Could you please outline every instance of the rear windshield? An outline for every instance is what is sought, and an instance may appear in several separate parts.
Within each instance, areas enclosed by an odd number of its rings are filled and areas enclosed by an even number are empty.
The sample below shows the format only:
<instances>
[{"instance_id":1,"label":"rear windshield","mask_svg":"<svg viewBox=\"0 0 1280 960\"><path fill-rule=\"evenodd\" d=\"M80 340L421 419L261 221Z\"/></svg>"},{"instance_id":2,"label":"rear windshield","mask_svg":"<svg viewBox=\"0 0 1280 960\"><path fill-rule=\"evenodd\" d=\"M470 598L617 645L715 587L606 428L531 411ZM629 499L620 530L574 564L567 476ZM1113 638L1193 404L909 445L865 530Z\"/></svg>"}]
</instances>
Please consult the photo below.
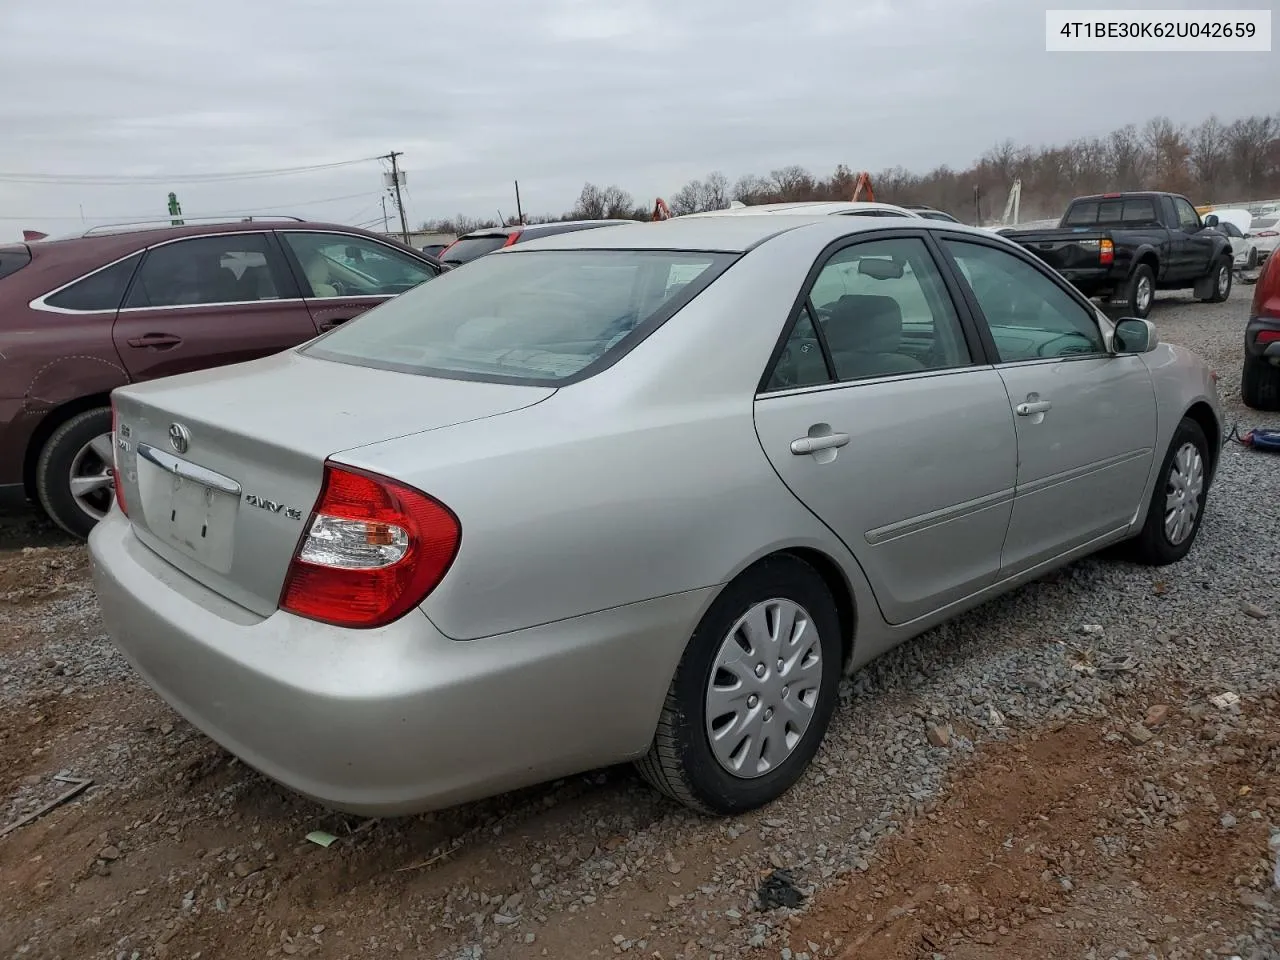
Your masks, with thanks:
<instances>
[{"instance_id":1,"label":"rear windshield","mask_svg":"<svg viewBox=\"0 0 1280 960\"><path fill-rule=\"evenodd\" d=\"M1067 212L1063 225L1076 226L1144 225L1158 222L1154 198L1146 198L1123 198L1083 201L1072 205Z\"/></svg>"},{"instance_id":2,"label":"rear windshield","mask_svg":"<svg viewBox=\"0 0 1280 960\"><path fill-rule=\"evenodd\" d=\"M504 234L494 234L460 239L452 246L442 258L444 263L458 264L468 262L500 248L507 242L508 236Z\"/></svg>"},{"instance_id":3,"label":"rear windshield","mask_svg":"<svg viewBox=\"0 0 1280 960\"><path fill-rule=\"evenodd\" d=\"M498 256L486 257L392 299L303 347L302 353L319 358L412 373L477 380L552 385L591 374L609 363L689 301L735 261L731 253L609 250L518 251L514 248Z\"/></svg>"},{"instance_id":4,"label":"rear windshield","mask_svg":"<svg viewBox=\"0 0 1280 960\"><path fill-rule=\"evenodd\" d=\"M1251 230L1271 229L1275 227L1278 221L1280 221L1280 217L1266 217L1262 218L1257 218L1252 221Z\"/></svg>"},{"instance_id":5,"label":"rear windshield","mask_svg":"<svg viewBox=\"0 0 1280 960\"><path fill-rule=\"evenodd\" d=\"M31 252L25 244L17 244L13 245L0 245L0 278L11 274L25 266L31 261Z\"/></svg>"}]
</instances>

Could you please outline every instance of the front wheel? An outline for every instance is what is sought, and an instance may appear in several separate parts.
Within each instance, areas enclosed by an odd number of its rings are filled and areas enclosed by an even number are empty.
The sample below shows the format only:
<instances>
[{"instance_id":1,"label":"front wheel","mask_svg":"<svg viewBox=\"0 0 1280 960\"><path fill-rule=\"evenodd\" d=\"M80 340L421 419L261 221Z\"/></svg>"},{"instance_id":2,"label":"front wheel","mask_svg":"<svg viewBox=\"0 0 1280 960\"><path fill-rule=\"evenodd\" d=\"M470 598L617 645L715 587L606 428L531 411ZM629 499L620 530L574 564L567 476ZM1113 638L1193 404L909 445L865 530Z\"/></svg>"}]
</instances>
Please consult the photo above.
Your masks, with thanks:
<instances>
[{"instance_id":1,"label":"front wheel","mask_svg":"<svg viewBox=\"0 0 1280 960\"><path fill-rule=\"evenodd\" d=\"M1185 558L1195 540L1202 521L1207 496L1210 453L1205 435L1200 425L1190 418L1183 418L1177 427L1161 467L1142 530L1131 544L1131 554L1136 561L1153 566L1166 565Z\"/></svg>"},{"instance_id":2,"label":"front wheel","mask_svg":"<svg viewBox=\"0 0 1280 960\"><path fill-rule=\"evenodd\" d=\"M1228 257L1223 257L1217 263L1214 268L1213 282L1208 296L1204 298L1202 302L1223 302L1227 300L1230 294L1233 277L1232 260Z\"/></svg>"},{"instance_id":3,"label":"front wheel","mask_svg":"<svg viewBox=\"0 0 1280 960\"><path fill-rule=\"evenodd\" d=\"M41 450L36 466L36 492L41 507L56 524L71 535L84 539L110 508L113 498L111 412L109 408L98 408L79 413L56 428Z\"/></svg>"},{"instance_id":4,"label":"front wheel","mask_svg":"<svg viewBox=\"0 0 1280 960\"><path fill-rule=\"evenodd\" d=\"M1245 269L1250 270L1256 269L1258 265L1258 252L1256 247L1250 248L1245 268Z\"/></svg>"},{"instance_id":5,"label":"front wheel","mask_svg":"<svg viewBox=\"0 0 1280 960\"><path fill-rule=\"evenodd\" d=\"M839 617L828 588L813 568L795 557L779 556L760 562L725 587L698 624L673 678L650 750L636 765L650 785L686 806L707 814L738 814L778 799L801 777L821 743L834 710L842 665Z\"/></svg>"},{"instance_id":6,"label":"front wheel","mask_svg":"<svg viewBox=\"0 0 1280 960\"><path fill-rule=\"evenodd\" d=\"M1148 317L1154 301L1155 283L1154 274L1149 264L1143 263L1137 266L1130 278L1126 293L1126 304L1129 314L1135 318L1144 319Z\"/></svg>"}]
</instances>

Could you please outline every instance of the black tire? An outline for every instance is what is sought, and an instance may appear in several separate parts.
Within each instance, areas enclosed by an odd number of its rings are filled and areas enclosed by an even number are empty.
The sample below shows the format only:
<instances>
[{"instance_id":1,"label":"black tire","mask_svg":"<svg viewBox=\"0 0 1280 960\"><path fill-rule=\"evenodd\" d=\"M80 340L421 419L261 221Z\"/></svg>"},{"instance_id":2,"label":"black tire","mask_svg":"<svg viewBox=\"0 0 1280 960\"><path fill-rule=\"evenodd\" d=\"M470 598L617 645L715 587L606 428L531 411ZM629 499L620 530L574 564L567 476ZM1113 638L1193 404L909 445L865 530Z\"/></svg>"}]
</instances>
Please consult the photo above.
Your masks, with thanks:
<instances>
[{"instance_id":1,"label":"black tire","mask_svg":"<svg viewBox=\"0 0 1280 960\"><path fill-rule=\"evenodd\" d=\"M1269 412L1280 411L1280 370L1264 360L1256 357L1246 356L1242 370L1241 393L1243 403L1248 407L1256 410Z\"/></svg>"},{"instance_id":2,"label":"black tire","mask_svg":"<svg viewBox=\"0 0 1280 960\"><path fill-rule=\"evenodd\" d=\"M1161 466L1143 527L1139 535L1130 542L1129 556L1135 561L1152 566L1161 566L1177 562L1185 557L1194 543L1203 519L1208 490L1211 461L1207 440L1201 427L1189 418L1183 418L1176 429ZM1193 445L1202 463L1202 486L1197 498L1197 511L1189 533L1180 541L1175 544L1166 531L1167 498L1174 483L1174 464L1179 452L1187 444Z\"/></svg>"},{"instance_id":3,"label":"black tire","mask_svg":"<svg viewBox=\"0 0 1280 960\"><path fill-rule=\"evenodd\" d=\"M1129 279L1124 296L1125 305L1129 316L1145 320L1149 314L1155 298L1155 282L1154 273L1149 264L1141 263L1134 270Z\"/></svg>"},{"instance_id":4,"label":"black tire","mask_svg":"<svg viewBox=\"0 0 1280 960\"><path fill-rule=\"evenodd\" d=\"M75 415L57 428L45 443L37 460L35 477L37 498L42 508L57 525L73 536L85 539L98 520L85 510L70 490L73 465L83 448L98 436L110 433L112 424L110 408L95 408ZM108 486L103 497L98 497L105 508L109 508L114 492Z\"/></svg>"},{"instance_id":5,"label":"black tire","mask_svg":"<svg viewBox=\"0 0 1280 960\"><path fill-rule=\"evenodd\" d=\"M649 753L635 763L640 773L658 791L699 812L712 815L737 814L763 806L781 796L801 777L821 743L836 705L838 685L843 668L839 618L833 599L823 580L813 568L795 557L777 556L751 567L722 590L696 628L673 678ZM706 725L706 696L716 655L735 623L756 604L775 599L786 599L801 605L818 631L822 671L814 710L805 731L791 753L771 771L747 780L731 774L714 755Z\"/></svg>"},{"instance_id":6,"label":"black tire","mask_svg":"<svg viewBox=\"0 0 1280 960\"><path fill-rule=\"evenodd\" d=\"M1256 247L1250 249L1246 264L1245 269L1250 270L1256 269L1258 265L1258 252Z\"/></svg>"},{"instance_id":7,"label":"black tire","mask_svg":"<svg viewBox=\"0 0 1280 960\"><path fill-rule=\"evenodd\" d=\"M1233 281L1233 274L1232 259L1228 256L1220 258L1213 266L1213 282L1208 296L1202 299L1202 302L1225 302L1229 297Z\"/></svg>"}]
</instances>

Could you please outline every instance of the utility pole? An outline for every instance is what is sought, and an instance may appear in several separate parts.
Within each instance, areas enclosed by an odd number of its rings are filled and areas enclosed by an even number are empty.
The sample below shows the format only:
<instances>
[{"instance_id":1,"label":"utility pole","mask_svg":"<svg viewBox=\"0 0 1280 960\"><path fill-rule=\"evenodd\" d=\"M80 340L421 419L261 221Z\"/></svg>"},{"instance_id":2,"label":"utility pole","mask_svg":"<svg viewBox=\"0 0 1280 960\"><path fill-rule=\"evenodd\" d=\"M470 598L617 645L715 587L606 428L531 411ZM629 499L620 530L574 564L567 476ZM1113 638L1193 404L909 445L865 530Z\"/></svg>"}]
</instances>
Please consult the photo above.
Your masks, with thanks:
<instances>
[{"instance_id":1,"label":"utility pole","mask_svg":"<svg viewBox=\"0 0 1280 960\"><path fill-rule=\"evenodd\" d=\"M517 205L517 223L524 226L524 222L519 189L518 180L514 181L515 189L515 194Z\"/></svg>"},{"instance_id":2,"label":"utility pole","mask_svg":"<svg viewBox=\"0 0 1280 960\"><path fill-rule=\"evenodd\" d=\"M386 203L387 197L385 193L381 197L383 228L384 234L389 233L389 227Z\"/></svg>"},{"instance_id":3,"label":"utility pole","mask_svg":"<svg viewBox=\"0 0 1280 960\"><path fill-rule=\"evenodd\" d=\"M399 213L402 231L402 238L404 243L409 244L409 235L404 207L401 192L401 172L398 167L397 158L403 155L403 152L393 150L385 157L391 161L392 168L391 175L392 184L394 188L396 203Z\"/></svg>"}]
</instances>

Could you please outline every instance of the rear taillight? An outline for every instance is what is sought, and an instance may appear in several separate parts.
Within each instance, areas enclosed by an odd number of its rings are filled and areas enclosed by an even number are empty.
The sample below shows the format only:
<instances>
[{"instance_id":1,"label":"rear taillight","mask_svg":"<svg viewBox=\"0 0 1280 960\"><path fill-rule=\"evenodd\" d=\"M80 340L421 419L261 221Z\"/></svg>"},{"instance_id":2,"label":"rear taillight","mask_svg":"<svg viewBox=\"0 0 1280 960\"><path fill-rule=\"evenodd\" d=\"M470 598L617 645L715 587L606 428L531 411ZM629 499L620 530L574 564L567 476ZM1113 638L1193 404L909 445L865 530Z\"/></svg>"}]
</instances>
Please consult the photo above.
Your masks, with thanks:
<instances>
[{"instance_id":1,"label":"rear taillight","mask_svg":"<svg viewBox=\"0 0 1280 960\"><path fill-rule=\"evenodd\" d=\"M112 402L112 421L111 438L112 454L111 473L115 499L118 506L123 514L128 515L128 511L123 486L122 479L118 464L119 456L118 411Z\"/></svg>"},{"instance_id":2,"label":"rear taillight","mask_svg":"<svg viewBox=\"0 0 1280 960\"><path fill-rule=\"evenodd\" d=\"M516 231L509 235L502 247L508 247L516 243L521 235L523 231Z\"/></svg>"},{"instance_id":3,"label":"rear taillight","mask_svg":"<svg viewBox=\"0 0 1280 960\"><path fill-rule=\"evenodd\" d=\"M1280 331L1268 330L1263 330L1258 332L1255 338L1255 342L1260 345L1280 342Z\"/></svg>"},{"instance_id":4,"label":"rear taillight","mask_svg":"<svg viewBox=\"0 0 1280 960\"><path fill-rule=\"evenodd\" d=\"M288 572L281 595L280 608L306 618L345 627L370 628L386 625L413 609L439 584L457 553L461 535L459 521L447 507L422 492L372 473L326 463L321 492Z\"/></svg>"},{"instance_id":5,"label":"rear taillight","mask_svg":"<svg viewBox=\"0 0 1280 960\"><path fill-rule=\"evenodd\" d=\"M1100 242L1100 247L1099 262L1103 265L1111 265L1114 261L1114 245L1112 240L1103 238Z\"/></svg>"},{"instance_id":6,"label":"rear taillight","mask_svg":"<svg viewBox=\"0 0 1280 960\"><path fill-rule=\"evenodd\" d=\"M1277 231L1271 230L1265 230L1249 236L1264 237L1274 237L1280 235Z\"/></svg>"}]
</instances>

